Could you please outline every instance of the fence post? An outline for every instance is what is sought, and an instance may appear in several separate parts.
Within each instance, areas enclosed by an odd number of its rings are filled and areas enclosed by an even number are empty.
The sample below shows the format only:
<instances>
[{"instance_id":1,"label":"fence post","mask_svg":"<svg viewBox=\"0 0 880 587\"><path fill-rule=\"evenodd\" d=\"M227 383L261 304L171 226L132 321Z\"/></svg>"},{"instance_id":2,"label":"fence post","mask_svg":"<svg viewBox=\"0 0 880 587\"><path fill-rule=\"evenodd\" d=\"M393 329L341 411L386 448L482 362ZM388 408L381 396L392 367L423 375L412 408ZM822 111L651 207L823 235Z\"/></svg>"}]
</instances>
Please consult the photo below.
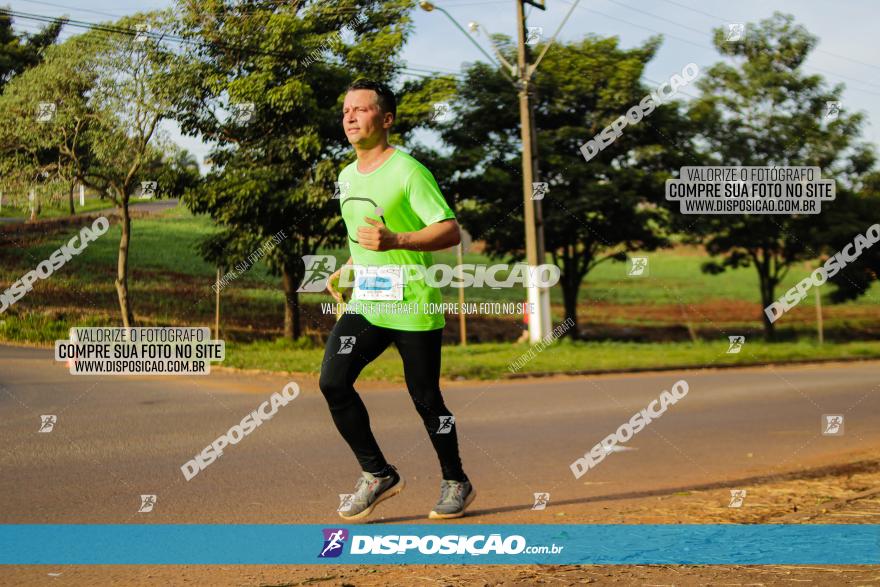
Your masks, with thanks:
<instances>
[{"instance_id":1,"label":"fence post","mask_svg":"<svg viewBox=\"0 0 880 587\"><path fill-rule=\"evenodd\" d=\"M220 311L220 287L221 271L221 267L218 266L217 271L216 284L215 307L215 332L214 339L219 341Z\"/></svg>"},{"instance_id":2,"label":"fence post","mask_svg":"<svg viewBox=\"0 0 880 587\"><path fill-rule=\"evenodd\" d=\"M459 287L459 313L460 335L460 342L462 346L467 346L466 319L464 309L464 287ZM458 242L460 243L456 246L457 260L459 275L463 272L462 266L463 258L462 250L463 250L462 242Z\"/></svg>"}]
</instances>

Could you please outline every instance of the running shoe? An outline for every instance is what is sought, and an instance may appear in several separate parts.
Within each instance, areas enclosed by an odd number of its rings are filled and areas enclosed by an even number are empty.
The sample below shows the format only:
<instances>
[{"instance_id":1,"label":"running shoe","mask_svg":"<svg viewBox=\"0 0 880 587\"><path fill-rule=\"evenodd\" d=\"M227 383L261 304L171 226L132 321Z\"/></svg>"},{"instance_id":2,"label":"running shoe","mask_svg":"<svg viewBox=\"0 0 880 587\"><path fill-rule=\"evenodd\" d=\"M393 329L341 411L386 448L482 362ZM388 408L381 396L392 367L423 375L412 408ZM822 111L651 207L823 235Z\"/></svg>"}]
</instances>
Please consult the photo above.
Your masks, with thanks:
<instances>
[{"instance_id":1,"label":"running shoe","mask_svg":"<svg viewBox=\"0 0 880 587\"><path fill-rule=\"evenodd\" d=\"M440 499L428 516L431 519L446 519L462 517L466 508L469 506L476 496L475 490L469 481L463 482L443 479L441 482L441 488Z\"/></svg>"},{"instance_id":2,"label":"running shoe","mask_svg":"<svg viewBox=\"0 0 880 587\"><path fill-rule=\"evenodd\" d=\"M396 468L391 464L392 474L386 477L377 477L364 471L357 483L352 499L346 503L346 511L338 510L339 516L346 520L355 520L364 518L370 515L377 504L397 494L405 488L405 481L397 472Z\"/></svg>"}]
</instances>

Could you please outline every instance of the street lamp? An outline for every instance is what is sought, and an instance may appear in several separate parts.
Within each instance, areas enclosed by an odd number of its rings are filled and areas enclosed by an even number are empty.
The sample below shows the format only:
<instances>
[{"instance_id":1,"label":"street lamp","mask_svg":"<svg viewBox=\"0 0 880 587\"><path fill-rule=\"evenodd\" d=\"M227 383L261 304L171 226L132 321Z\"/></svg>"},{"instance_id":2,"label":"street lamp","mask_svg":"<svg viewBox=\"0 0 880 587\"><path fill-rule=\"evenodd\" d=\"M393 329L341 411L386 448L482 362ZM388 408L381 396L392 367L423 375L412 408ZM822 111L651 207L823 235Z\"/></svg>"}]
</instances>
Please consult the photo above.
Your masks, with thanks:
<instances>
[{"instance_id":1,"label":"street lamp","mask_svg":"<svg viewBox=\"0 0 880 587\"><path fill-rule=\"evenodd\" d=\"M489 41L501 61L507 68L502 67L496 62L472 39L449 13L427 1L423 0L418 3L422 9L429 12L436 9L445 14L478 48L489 60L514 82L519 95L521 130L524 214L526 255L531 275L537 275L536 267L544 262L544 244L541 205L540 201L532 198L533 183L536 167L533 148L534 143L533 114L530 102L529 89L530 79L537 64L529 68L526 57L524 8L522 0L517 0L518 50L518 62L516 67L507 62L489 36ZM536 309L529 319L529 337L531 342L536 342L550 334L550 313L549 292L547 288L534 286L527 288L529 307ZM472 22L468 24L472 32L478 31L480 27L478 23Z\"/></svg>"},{"instance_id":2,"label":"street lamp","mask_svg":"<svg viewBox=\"0 0 880 587\"><path fill-rule=\"evenodd\" d=\"M512 80L515 79L511 76L516 76L518 75L516 66L509 63L498 49L491 37L491 35L486 28L486 36L499 60L506 66L511 75L507 76ZM467 25L472 34L477 34L480 30L481 26L477 21L472 21Z\"/></svg>"},{"instance_id":3,"label":"street lamp","mask_svg":"<svg viewBox=\"0 0 880 587\"><path fill-rule=\"evenodd\" d=\"M497 64L489 54L470 36L446 10L426 0L422 0L418 3L420 7L427 12L431 12L437 10L445 14L456 27L488 58L490 62L497 66Z\"/></svg>"}]
</instances>

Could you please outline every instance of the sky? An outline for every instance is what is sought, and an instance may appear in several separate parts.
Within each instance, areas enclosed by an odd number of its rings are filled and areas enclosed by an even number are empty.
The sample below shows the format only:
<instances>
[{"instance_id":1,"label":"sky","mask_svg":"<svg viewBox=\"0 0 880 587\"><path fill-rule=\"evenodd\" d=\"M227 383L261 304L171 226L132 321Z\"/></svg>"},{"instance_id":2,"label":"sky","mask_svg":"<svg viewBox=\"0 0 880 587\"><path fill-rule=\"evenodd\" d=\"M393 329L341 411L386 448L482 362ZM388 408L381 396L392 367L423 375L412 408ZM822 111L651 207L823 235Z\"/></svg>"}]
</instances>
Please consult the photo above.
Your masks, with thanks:
<instances>
[{"instance_id":1,"label":"sky","mask_svg":"<svg viewBox=\"0 0 880 587\"><path fill-rule=\"evenodd\" d=\"M580 0L558 36L561 41L575 41L588 34L618 37L623 48L639 46L649 37L662 33L664 41L654 60L649 63L643 79L650 88L681 71L684 65L693 62L703 69L721 60L711 41L711 30L732 23L757 22L772 15L774 11L793 14L797 22L819 38L819 44L803 67L808 73L821 75L831 84L845 84L841 110L866 112L868 118L863 138L880 147L880 40L877 33L877 0L737 0ZM487 59L442 12L417 10L414 14L414 33L403 50L403 58L412 71L460 72L463 63ZM170 7L176 3L166 0L81 0L75 4L70 0L5 0L14 11L55 17L65 15L80 21L99 22L134 13ZM464 28L473 21L492 34L501 33L516 37L516 0L437 0L433 3L442 7ZM546 10L527 7L527 25L542 28L545 40L553 35L575 0L545 0ZM165 127L174 141L197 155L201 164L209 148L194 137L183 137L173 123ZM39 24L32 21L16 20L16 28L25 31L37 31ZM471 36L491 54L486 35ZM80 29L68 29L61 38L77 33ZM686 88L679 97L686 100L689 92Z\"/></svg>"}]
</instances>

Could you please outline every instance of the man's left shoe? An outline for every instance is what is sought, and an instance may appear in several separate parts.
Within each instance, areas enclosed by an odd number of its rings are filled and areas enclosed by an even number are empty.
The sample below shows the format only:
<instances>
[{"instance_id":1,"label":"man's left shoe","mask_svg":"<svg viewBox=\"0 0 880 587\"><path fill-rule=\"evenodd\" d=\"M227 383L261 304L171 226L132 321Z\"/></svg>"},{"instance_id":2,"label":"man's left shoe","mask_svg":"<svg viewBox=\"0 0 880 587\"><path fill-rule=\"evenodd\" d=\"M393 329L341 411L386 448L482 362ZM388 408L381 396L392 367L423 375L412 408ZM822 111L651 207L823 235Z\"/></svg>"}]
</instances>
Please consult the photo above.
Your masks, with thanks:
<instances>
[{"instance_id":1,"label":"man's left shoe","mask_svg":"<svg viewBox=\"0 0 880 587\"><path fill-rule=\"evenodd\" d=\"M476 496L476 492L469 481L463 482L443 479L441 482L441 491L440 498L437 504L428 516L431 519L446 519L463 517L465 509L469 506Z\"/></svg>"}]
</instances>

